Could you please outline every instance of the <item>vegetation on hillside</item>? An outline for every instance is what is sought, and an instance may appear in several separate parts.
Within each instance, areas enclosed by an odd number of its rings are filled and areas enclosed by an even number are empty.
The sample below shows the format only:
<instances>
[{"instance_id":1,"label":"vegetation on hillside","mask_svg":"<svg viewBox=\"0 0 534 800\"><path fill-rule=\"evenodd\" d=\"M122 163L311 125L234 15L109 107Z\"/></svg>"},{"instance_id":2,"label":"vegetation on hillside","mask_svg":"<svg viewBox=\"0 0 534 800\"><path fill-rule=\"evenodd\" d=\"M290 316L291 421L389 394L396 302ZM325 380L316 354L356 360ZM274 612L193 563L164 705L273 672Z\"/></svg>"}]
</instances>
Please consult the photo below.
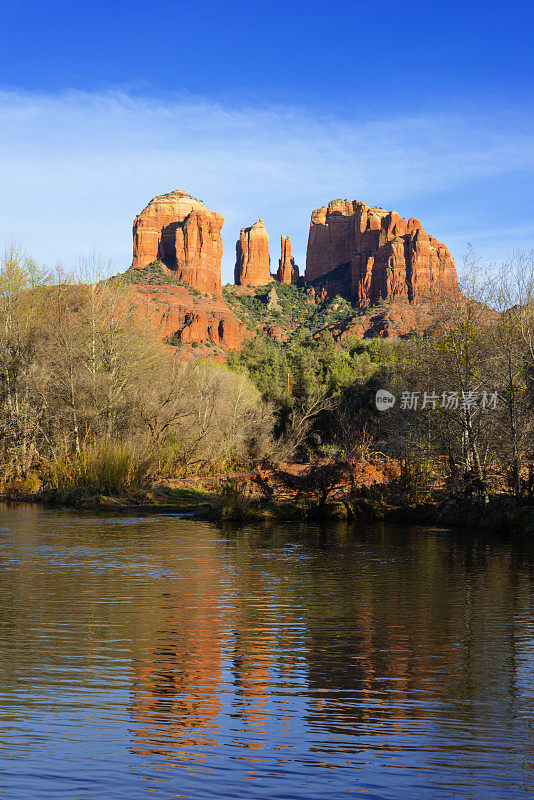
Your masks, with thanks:
<instances>
[{"instance_id":1,"label":"vegetation on hillside","mask_svg":"<svg viewBox=\"0 0 534 800\"><path fill-rule=\"evenodd\" d=\"M308 458L327 454L331 462L343 462L350 474L350 454L359 451L362 436L371 441L371 449L392 459L399 465L403 485L412 499L422 499L438 485L447 497L476 499L484 504L492 492L507 492L519 499L534 496L534 254L519 254L489 281L473 269L464 283L463 294L443 300L432 309L432 328L421 335L401 340L361 340L351 336L336 342L322 324L329 305L308 312L306 320L300 319L287 343L278 343L257 335L242 351L228 356L231 368L246 370L267 402L276 408L282 432L314 401L316 412L299 449L306 448ZM389 391L396 398L393 408L379 413L374 398L378 389ZM262 290L247 300L251 312L261 313ZM336 299L337 312L347 311Z\"/></svg>"},{"instance_id":2,"label":"vegetation on hillside","mask_svg":"<svg viewBox=\"0 0 534 800\"><path fill-rule=\"evenodd\" d=\"M272 326L280 329L290 339L299 332L314 334L320 331L329 325L352 317L358 312L347 300L339 296L325 302L316 304L313 297L307 293L309 286L282 285L273 283L263 287L257 287L252 294L243 293L238 287L230 286L223 287L223 295L226 302L251 331L261 330L265 326ZM271 295L275 302L269 302Z\"/></svg>"},{"instance_id":3,"label":"vegetation on hillside","mask_svg":"<svg viewBox=\"0 0 534 800\"><path fill-rule=\"evenodd\" d=\"M131 267L124 272L110 278L106 279L105 283L112 287L135 285L159 286L176 285L184 287L192 294L196 296L201 296L201 292L191 286L185 281L180 281L161 261L157 260L143 267Z\"/></svg>"},{"instance_id":4,"label":"vegetation on hillside","mask_svg":"<svg viewBox=\"0 0 534 800\"><path fill-rule=\"evenodd\" d=\"M232 369L244 367L260 391L265 401L293 405L319 393L338 398L343 390L364 385L377 370L392 360L394 344L384 340L362 340L350 335L337 344L329 331L323 331L316 339L308 329L301 328L290 343L279 343L267 337L257 337L247 342L242 350L229 352L227 360Z\"/></svg>"}]
</instances>

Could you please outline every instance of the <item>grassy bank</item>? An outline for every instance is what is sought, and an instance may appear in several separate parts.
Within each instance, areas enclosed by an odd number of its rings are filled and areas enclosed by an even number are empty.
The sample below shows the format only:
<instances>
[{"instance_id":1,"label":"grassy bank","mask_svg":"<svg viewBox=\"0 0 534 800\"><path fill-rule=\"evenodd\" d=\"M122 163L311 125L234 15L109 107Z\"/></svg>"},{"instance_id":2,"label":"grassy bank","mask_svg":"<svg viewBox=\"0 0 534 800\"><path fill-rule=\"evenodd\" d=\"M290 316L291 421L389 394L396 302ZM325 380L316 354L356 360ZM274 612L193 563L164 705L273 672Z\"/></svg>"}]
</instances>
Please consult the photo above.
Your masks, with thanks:
<instances>
[{"instance_id":1,"label":"grassy bank","mask_svg":"<svg viewBox=\"0 0 534 800\"><path fill-rule=\"evenodd\" d=\"M62 455L41 464L40 473L33 473L26 479L12 479L0 486L0 500L11 502L37 502L50 507L62 507L96 511L130 511L177 514L228 523L322 520L340 520L350 522L362 520L380 520L412 524L425 524L472 529L507 535L534 537L534 501L513 499L509 494L492 495L488 504L452 495L443 488L424 488L409 476L402 475L387 461L369 459L361 462L342 463L327 459L313 464L288 463L282 466L209 475L199 478L166 479L157 474L157 462L154 455L116 441L107 441L81 447L79 453L68 456Z\"/></svg>"},{"instance_id":2,"label":"grassy bank","mask_svg":"<svg viewBox=\"0 0 534 800\"><path fill-rule=\"evenodd\" d=\"M492 497L487 505L474 502L449 499L440 495L426 498L424 502L413 502L408 496L402 499L388 497L388 488L376 489L371 493L354 494L320 503L311 498L297 500L271 500L243 491L243 486L234 480L225 480L214 486L205 486L201 483L195 488L176 488L161 484L149 487L112 492L86 486L63 489L50 488L36 493L23 492L0 495L0 500L7 502L36 502L46 507L106 512L126 512L167 513L193 517L210 521L231 523L334 520L352 522L375 520L408 524L425 524L479 531L506 536L519 536L534 539L534 504L516 501L509 497L501 496Z\"/></svg>"}]
</instances>

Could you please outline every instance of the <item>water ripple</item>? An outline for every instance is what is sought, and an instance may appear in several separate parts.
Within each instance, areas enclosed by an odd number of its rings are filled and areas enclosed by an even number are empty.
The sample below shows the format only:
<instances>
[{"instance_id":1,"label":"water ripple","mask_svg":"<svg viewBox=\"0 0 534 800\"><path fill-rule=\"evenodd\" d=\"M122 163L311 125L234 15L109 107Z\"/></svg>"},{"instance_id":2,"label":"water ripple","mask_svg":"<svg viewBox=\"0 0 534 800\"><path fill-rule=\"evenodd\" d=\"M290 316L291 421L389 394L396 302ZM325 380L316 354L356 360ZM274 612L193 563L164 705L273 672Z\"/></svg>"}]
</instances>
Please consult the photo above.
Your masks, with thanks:
<instances>
[{"instance_id":1,"label":"water ripple","mask_svg":"<svg viewBox=\"0 0 534 800\"><path fill-rule=\"evenodd\" d=\"M453 798L484 800L527 797L533 782L534 616L532 555L509 543L474 540L438 529L296 525L223 531L209 524L171 517L85 516L27 508L0 510L0 797L34 800L134 800L149 795L161 798L328 798L359 794L387 800Z\"/></svg>"}]
</instances>

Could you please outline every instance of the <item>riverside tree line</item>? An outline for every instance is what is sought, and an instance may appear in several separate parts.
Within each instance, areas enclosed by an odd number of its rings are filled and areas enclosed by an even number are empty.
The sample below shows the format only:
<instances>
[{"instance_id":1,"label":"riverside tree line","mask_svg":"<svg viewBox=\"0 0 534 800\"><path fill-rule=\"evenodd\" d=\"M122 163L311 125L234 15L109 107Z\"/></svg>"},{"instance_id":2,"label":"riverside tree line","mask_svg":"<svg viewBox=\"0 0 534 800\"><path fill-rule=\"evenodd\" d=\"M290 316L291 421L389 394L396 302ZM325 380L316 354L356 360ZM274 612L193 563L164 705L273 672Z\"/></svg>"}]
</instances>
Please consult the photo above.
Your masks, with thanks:
<instances>
[{"instance_id":1,"label":"riverside tree line","mask_svg":"<svg viewBox=\"0 0 534 800\"><path fill-rule=\"evenodd\" d=\"M418 496L437 484L445 491L469 494L485 501L491 491L505 491L521 498L534 492L534 253L519 253L499 269L482 276L471 258L460 295L445 297L432 308L432 324L425 332L399 340L362 340L349 336L337 343L330 332L301 329L284 345L259 336L247 343L242 352L229 352L226 365L197 358L184 361L179 350L159 341L140 320L126 288L95 278L95 262L84 264L85 277L76 279L58 269L50 276L15 245L7 246L0 260L0 478L3 491L92 486L111 492L183 475L224 473L295 460L336 466L335 475L345 474L350 484L355 461L385 456L398 462L405 490ZM380 413L375 406L376 390L387 389L397 398L394 407Z\"/></svg>"}]
</instances>

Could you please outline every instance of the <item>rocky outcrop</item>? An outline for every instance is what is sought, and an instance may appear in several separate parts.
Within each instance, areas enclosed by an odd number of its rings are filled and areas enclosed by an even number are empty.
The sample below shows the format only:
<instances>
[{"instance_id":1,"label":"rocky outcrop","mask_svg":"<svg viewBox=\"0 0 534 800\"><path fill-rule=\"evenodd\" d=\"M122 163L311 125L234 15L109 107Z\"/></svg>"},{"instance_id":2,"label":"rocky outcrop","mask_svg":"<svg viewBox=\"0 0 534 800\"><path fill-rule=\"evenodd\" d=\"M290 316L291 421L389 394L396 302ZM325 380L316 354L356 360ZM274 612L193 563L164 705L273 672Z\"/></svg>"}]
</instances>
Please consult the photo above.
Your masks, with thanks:
<instances>
[{"instance_id":1,"label":"rocky outcrop","mask_svg":"<svg viewBox=\"0 0 534 800\"><path fill-rule=\"evenodd\" d=\"M267 296L267 313L282 313L282 308L279 302L278 297L276 290L273 285Z\"/></svg>"},{"instance_id":2,"label":"rocky outcrop","mask_svg":"<svg viewBox=\"0 0 534 800\"><path fill-rule=\"evenodd\" d=\"M132 286L128 300L137 311L137 314L163 341L193 345L211 343L226 349L240 349L247 335L246 328L229 308L223 300L192 296L184 286L149 286L140 284Z\"/></svg>"},{"instance_id":3,"label":"rocky outcrop","mask_svg":"<svg viewBox=\"0 0 534 800\"><path fill-rule=\"evenodd\" d=\"M207 314L203 312L187 312L184 317L183 323L178 330L175 335L178 340L185 343L204 343L208 341L226 349L240 349L244 339L244 329L232 314L214 312Z\"/></svg>"},{"instance_id":4,"label":"rocky outcrop","mask_svg":"<svg viewBox=\"0 0 534 800\"><path fill-rule=\"evenodd\" d=\"M339 293L349 297L363 307L376 304L380 299L400 300L415 303L448 294L458 288L455 265L447 247L428 234L419 221L413 218L407 221L399 216L397 212L369 206L361 201L336 200L312 213L306 260L306 279L318 286L322 286L330 296Z\"/></svg>"},{"instance_id":5,"label":"rocky outcrop","mask_svg":"<svg viewBox=\"0 0 534 800\"><path fill-rule=\"evenodd\" d=\"M217 297L221 297L221 261L223 249L221 230L224 220L223 216L210 210L199 200L180 190L176 190L167 194L155 197L135 219L133 227L133 268L139 268L159 260L175 273L177 278L193 288Z\"/></svg>"},{"instance_id":6,"label":"rocky outcrop","mask_svg":"<svg viewBox=\"0 0 534 800\"><path fill-rule=\"evenodd\" d=\"M275 326L269 325L264 325L262 329L263 334L268 337L279 343L286 343L289 339L289 334L287 331Z\"/></svg>"},{"instance_id":7,"label":"rocky outcrop","mask_svg":"<svg viewBox=\"0 0 534 800\"><path fill-rule=\"evenodd\" d=\"M250 227L241 230L239 239L236 244L236 260L234 276L235 284L254 287L266 285L271 281L269 247L269 239L263 220L261 219Z\"/></svg>"},{"instance_id":8,"label":"rocky outcrop","mask_svg":"<svg viewBox=\"0 0 534 800\"><path fill-rule=\"evenodd\" d=\"M279 261L279 266L277 276L278 281L282 284L288 285L297 283L299 275L299 271L291 254L291 246L290 237L282 235L281 238L281 257Z\"/></svg>"}]
</instances>

